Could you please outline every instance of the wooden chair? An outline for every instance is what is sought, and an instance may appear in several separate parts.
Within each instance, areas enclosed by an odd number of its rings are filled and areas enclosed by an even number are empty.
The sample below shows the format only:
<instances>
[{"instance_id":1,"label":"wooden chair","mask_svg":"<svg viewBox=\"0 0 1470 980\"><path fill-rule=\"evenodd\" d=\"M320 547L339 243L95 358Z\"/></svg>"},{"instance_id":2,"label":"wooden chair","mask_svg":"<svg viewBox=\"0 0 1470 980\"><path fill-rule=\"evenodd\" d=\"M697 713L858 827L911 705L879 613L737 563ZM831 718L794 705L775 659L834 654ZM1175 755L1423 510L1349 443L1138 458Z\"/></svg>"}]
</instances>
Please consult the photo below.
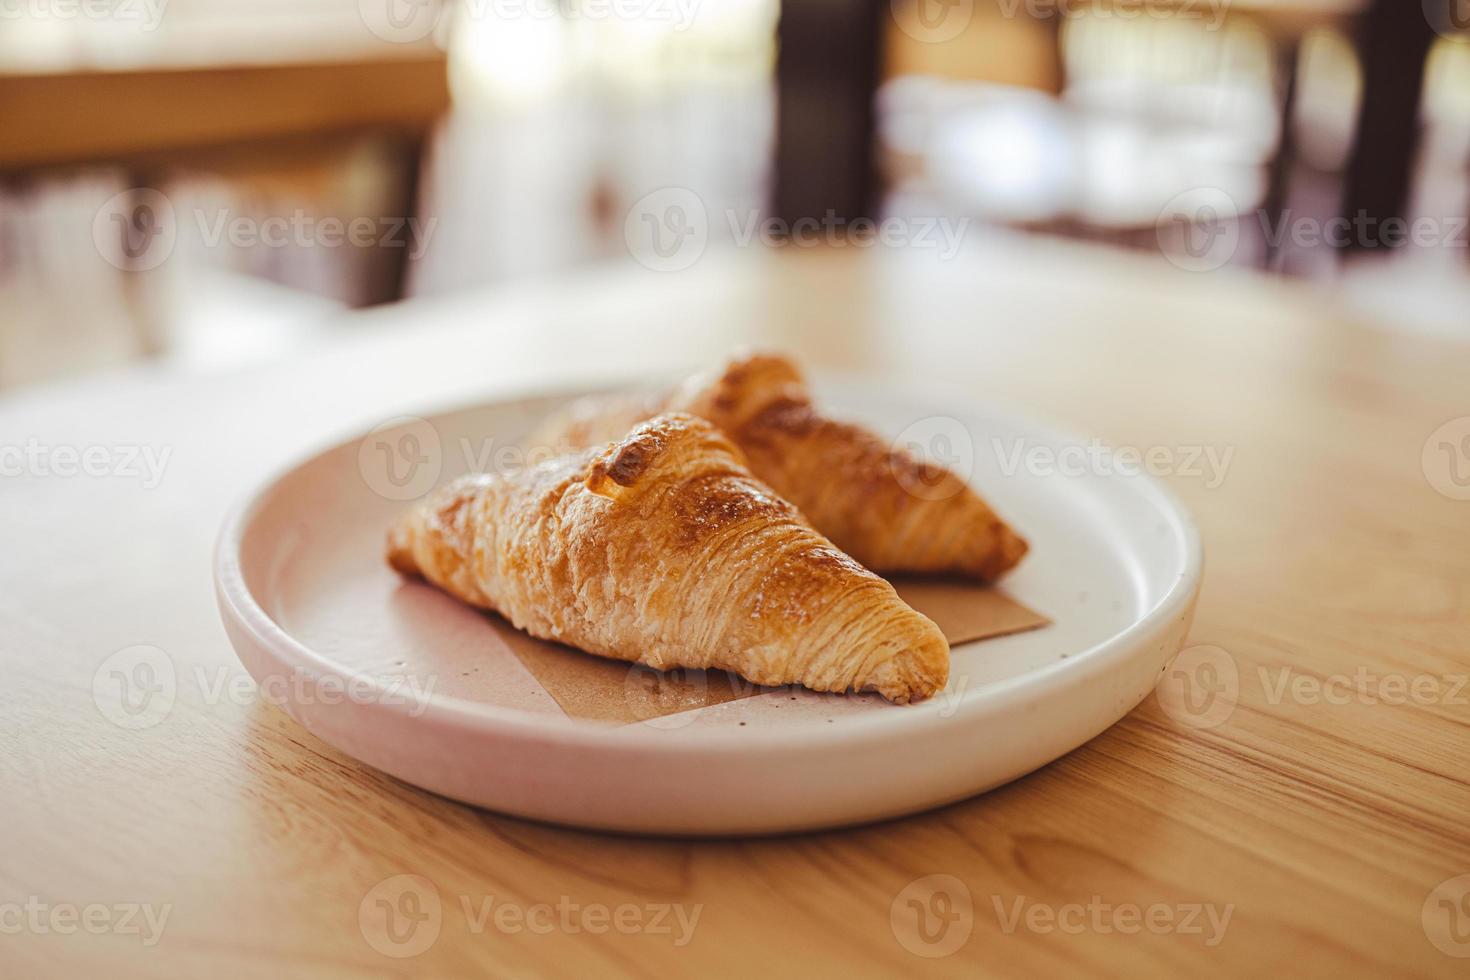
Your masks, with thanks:
<instances>
[{"instance_id":1,"label":"wooden chair","mask_svg":"<svg viewBox=\"0 0 1470 980\"><path fill-rule=\"evenodd\" d=\"M267 170L278 160L299 160L365 134L388 140L397 150L400 176L398 217L414 215L420 159L427 133L450 105L446 66L443 53L433 52L328 62L0 75L0 117L5 119L6 140L0 143L0 178L10 185L22 184L36 176L85 166L110 165L123 169L132 188L153 187L169 169ZM388 300L401 296L405 267L400 260L377 299Z\"/></svg>"}]
</instances>

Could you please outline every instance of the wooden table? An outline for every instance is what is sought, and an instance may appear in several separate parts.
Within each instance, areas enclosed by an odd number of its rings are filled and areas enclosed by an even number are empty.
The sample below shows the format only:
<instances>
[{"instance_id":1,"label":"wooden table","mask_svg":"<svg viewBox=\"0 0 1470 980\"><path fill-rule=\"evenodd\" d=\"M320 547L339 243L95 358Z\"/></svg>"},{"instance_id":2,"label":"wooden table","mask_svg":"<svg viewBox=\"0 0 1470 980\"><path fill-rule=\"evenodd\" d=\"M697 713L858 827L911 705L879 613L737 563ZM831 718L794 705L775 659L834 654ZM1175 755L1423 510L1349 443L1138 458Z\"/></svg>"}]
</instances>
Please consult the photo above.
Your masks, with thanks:
<instances>
[{"instance_id":1,"label":"wooden table","mask_svg":"<svg viewBox=\"0 0 1470 980\"><path fill-rule=\"evenodd\" d=\"M1262 973L1464 976L1468 964L1430 943L1470 934L1470 916L1429 898L1437 885L1470 872L1470 693L1455 681L1470 672L1470 504L1435 490L1454 474L1422 463L1424 443L1443 422L1470 414L1470 348L1393 335L1349 322L1322 297L1238 273L1191 276L1160 263L1069 247L1000 242L946 263L917 255L808 251L706 258L682 275L611 266L572 279L357 314L358 339L267 369L207 379L143 370L12 397L0 405L0 443L57 447L169 450L158 485L141 476L8 476L0 481L0 664L0 972L10 976L545 975L829 976ZM1208 553L1204 592L1191 643L1223 648L1239 670L1239 704L1220 725L1192 728L1151 698L1119 725L1057 763L987 796L900 822L786 839L701 841L618 838L520 822L439 799L361 767L255 697L211 697L205 687L241 674L215 613L210 574L211 539L227 506L273 467L311 446L408 409L705 362L741 341L782 343L816 366L953 382L1117 445L1233 448L1235 457L1219 487L1181 474L1168 479L1197 514ZM110 654L137 643L161 647L180 667L177 702L162 724L130 731L105 719L93 697L94 673ZM398 874L428 878L442 900L437 940L412 960L380 955L358 922ZM968 941L950 957L929 959L905 951L905 887L932 873L958 878L972 899ZM629 902L649 924L658 905L703 906L689 942L676 946L679 930L621 935L607 918ZM1363 671L1374 691L1417 679L1434 697L1375 703L1335 682ZM160 934L112 907L127 902L167 916ZM1129 916L1159 904L1175 925L1154 929ZM500 904L532 917L513 929L495 927ZM1207 921L1230 911L1223 938Z\"/></svg>"}]
</instances>

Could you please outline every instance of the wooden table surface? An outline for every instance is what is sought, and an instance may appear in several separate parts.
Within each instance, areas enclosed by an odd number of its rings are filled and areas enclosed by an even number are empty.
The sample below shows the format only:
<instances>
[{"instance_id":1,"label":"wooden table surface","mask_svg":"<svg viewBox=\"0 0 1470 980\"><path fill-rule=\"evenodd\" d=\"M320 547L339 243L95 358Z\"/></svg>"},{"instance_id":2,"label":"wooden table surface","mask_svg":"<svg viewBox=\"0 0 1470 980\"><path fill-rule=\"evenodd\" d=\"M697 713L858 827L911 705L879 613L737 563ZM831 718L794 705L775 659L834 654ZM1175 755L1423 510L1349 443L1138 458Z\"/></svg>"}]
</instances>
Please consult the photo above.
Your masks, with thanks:
<instances>
[{"instance_id":1,"label":"wooden table surface","mask_svg":"<svg viewBox=\"0 0 1470 980\"><path fill-rule=\"evenodd\" d=\"M808 251L706 258L679 275L618 266L493 294L426 300L357 316L355 338L272 367L205 379L148 369L13 396L0 403L0 445L37 447L19 474L0 478L0 827L0 973L11 976L543 975L817 976L1122 974L1466 976L1470 959L1470 861L1470 500L1470 441L1470 346L1398 336L1351 322L1324 297L1240 273L1187 274L1146 259L1009 241L977 246L949 263L919 255ZM405 411L561 384L695 366L749 341L782 344L818 367L943 380L1118 446L1232 450L1219 484L1182 471L1165 477L1198 516L1208 558L1189 674L1165 682L1205 684L1226 700L1206 721L1152 698L1089 745L999 791L925 815L864 828L776 839L699 841L623 838L537 825L461 806L379 775L322 743L262 699L210 689L242 674L215 614L210 567L213 536L227 507L267 472L307 448ZM176 703L160 724L134 730L110 721L98 694L109 655L139 643L162 649L179 670ZM100 445L110 474L59 476L48 467ZM394 942L416 927L438 929L411 959ZM125 456L167 460L157 481Z\"/></svg>"}]
</instances>

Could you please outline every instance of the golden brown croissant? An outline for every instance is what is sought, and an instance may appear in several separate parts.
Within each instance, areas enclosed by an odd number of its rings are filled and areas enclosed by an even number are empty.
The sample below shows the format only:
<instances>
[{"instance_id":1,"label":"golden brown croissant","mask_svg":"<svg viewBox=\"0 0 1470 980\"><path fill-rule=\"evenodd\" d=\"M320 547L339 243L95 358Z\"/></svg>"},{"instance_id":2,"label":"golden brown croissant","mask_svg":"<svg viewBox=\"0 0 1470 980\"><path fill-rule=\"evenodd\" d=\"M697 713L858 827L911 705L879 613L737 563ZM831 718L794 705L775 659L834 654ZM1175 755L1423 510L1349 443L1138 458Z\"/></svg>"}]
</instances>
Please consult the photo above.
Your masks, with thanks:
<instances>
[{"instance_id":1,"label":"golden brown croissant","mask_svg":"<svg viewBox=\"0 0 1470 980\"><path fill-rule=\"evenodd\" d=\"M776 355L757 355L733 361L718 375L698 375L666 395L646 399L626 396L583 400L542 429L539 440L568 449L600 445L623 434L634 423L660 411L686 411L714 422L744 451L751 472L799 508L813 526L863 565L878 572L956 573L991 581L1017 565L1029 546L954 472L918 459L860 426L829 419L814 407L800 371L787 359Z\"/></svg>"},{"instance_id":2,"label":"golden brown croissant","mask_svg":"<svg viewBox=\"0 0 1470 980\"><path fill-rule=\"evenodd\" d=\"M520 629L601 655L660 668L720 668L764 686L798 683L817 691L872 690L900 704L939 691L948 677L948 644L936 625L904 603L888 583L860 566L808 526L797 510L752 476L727 438L707 422L685 413L650 418L615 445L554 460L514 476L472 475L453 482L406 514L389 534L388 561L403 574L418 574L468 603L498 611Z\"/></svg>"}]
</instances>

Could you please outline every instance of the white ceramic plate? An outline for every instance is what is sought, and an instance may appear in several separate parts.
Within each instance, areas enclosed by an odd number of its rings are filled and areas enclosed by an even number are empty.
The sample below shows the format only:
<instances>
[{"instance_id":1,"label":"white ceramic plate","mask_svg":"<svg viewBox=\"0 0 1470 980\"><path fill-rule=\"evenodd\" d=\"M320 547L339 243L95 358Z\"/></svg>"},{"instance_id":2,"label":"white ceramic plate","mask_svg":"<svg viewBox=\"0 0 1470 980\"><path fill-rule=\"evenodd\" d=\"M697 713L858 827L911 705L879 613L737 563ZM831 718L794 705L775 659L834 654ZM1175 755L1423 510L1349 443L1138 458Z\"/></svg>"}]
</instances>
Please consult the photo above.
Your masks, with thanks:
<instances>
[{"instance_id":1,"label":"white ceramic plate","mask_svg":"<svg viewBox=\"0 0 1470 980\"><path fill-rule=\"evenodd\" d=\"M1044 451L1087 444L963 399L847 381L817 385L829 410L948 456L1033 544L1029 558L1004 582L1007 592L1055 621L1041 630L955 647L948 690L922 704L893 707L880 699L783 690L621 726L569 717L503 644L487 645L485 617L424 585L402 583L381 560L385 529L410 499L469 468L516 465L516 442L567 394L486 405L418 420L398 420L300 463L256 492L225 524L217 553L216 584L224 624L245 667L309 732L369 765L433 792L516 815L594 828L673 834L772 833L850 824L916 812L985 791L1048 763L1107 729L1147 696L1184 641L1200 585L1201 550L1192 520L1171 494L1147 476L1110 473L1106 462L1069 474L1047 468Z\"/></svg>"}]
</instances>

